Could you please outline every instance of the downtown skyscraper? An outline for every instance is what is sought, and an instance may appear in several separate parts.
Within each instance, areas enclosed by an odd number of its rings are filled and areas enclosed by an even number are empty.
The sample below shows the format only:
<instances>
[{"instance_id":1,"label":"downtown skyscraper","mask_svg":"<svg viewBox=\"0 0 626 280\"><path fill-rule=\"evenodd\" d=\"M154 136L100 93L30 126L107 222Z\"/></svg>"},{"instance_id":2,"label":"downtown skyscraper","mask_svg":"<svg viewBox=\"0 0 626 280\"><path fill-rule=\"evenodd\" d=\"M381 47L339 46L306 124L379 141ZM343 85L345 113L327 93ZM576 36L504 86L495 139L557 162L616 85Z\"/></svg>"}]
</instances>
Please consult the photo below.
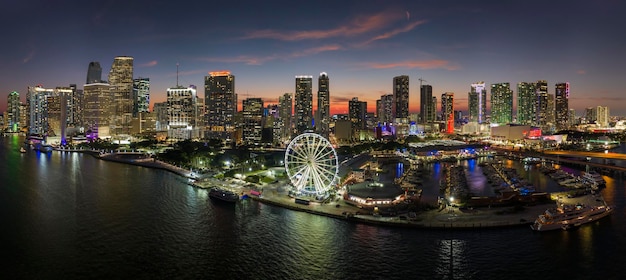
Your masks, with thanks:
<instances>
[{"instance_id":1,"label":"downtown skyscraper","mask_svg":"<svg viewBox=\"0 0 626 280\"><path fill-rule=\"evenodd\" d=\"M432 102L434 101L432 93L432 85L421 85L420 90L420 119L422 123L431 123L436 121L436 102Z\"/></svg>"},{"instance_id":2,"label":"downtown skyscraper","mask_svg":"<svg viewBox=\"0 0 626 280\"><path fill-rule=\"evenodd\" d=\"M525 82L521 82L517 84L518 101L517 104L517 118L516 123L524 125L537 125L537 101L538 101L534 83Z\"/></svg>"},{"instance_id":3,"label":"downtown skyscraper","mask_svg":"<svg viewBox=\"0 0 626 280\"><path fill-rule=\"evenodd\" d=\"M243 144L247 145L254 146L260 145L262 139L263 121L264 101L260 98L247 98L242 101L242 140Z\"/></svg>"},{"instance_id":4,"label":"downtown skyscraper","mask_svg":"<svg viewBox=\"0 0 626 280\"><path fill-rule=\"evenodd\" d=\"M394 102L394 97L391 93L386 95L381 95L381 99L377 100L377 109L376 115L377 113L378 122L382 124L390 124L394 122L393 114Z\"/></svg>"},{"instance_id":5,"label":"downtown skyscraper","mask_svg":"<svg viewBox=\"0 0 626 280\"><path fill-rule=\"evenodd\" d=\"M485 84L483 81L471 84L471 88L468 96L469 122L476 122L480 124L486 121L486 93Z\"/></svg>"},{"instance_id":6,"label":"downtown skyscraper","mask_svg":"<svg viewBox=\"0 0 626 280\"><path fill-rule=\"evenodd\" d=\"M176 87L167 89L167 108L168 124L167 128L168 134L168 138L184 140L200 137L197 135L196 118L197 89L193 87L176 86Z\"/></svg>"},{"instance_id":7,"label":"downtown skyscraper","mask_svg":"<svg viewBox=\"0 0 626 280\"><path fill-rule=\"evenodd\" d=\"M22 125L25 125L20 123L20 97L18 92L14 91L8 95L7 102L7 115L5 121L7 127L9 132L16 132L20 131Z\"/></svg>"},{"instance_id":8,"label":"downtown skyscraper","mask_svg":"<svg viewBox=\"0 0 626 280\"><path fill-rule=\"evenodd\" d=\"M237 96L235 92L235 76L228 71L218 71L214 72L209 72L209 76L205 76L205 111L206 109L205 121L207 128L205 138L216 138L228 141L232 141L234 136L233 134L235 127L235 115L237 111Z\"/></svg>"},{"instance_id":9,"label":"downtown skyscraper","mask_svg":"<svg viewBox=\"0 0 626 280\"><path fill-rule=\"evenodd\" d=\"M133 117L137 117L139 113L145 113L149 112L150 96L150 78L140 78L133 79Z\"/></svg>"},{"instance_id":10,"label":"downtown skyscraper","mask_svg":"<svg viewBox=\"0 0 626 280\"><path fill-rule=\"evenodd\" d=\"M316 132L326 138L330 137L329 136L330 112L329 77L326 72L321 72L318 81L317 108L317 113L318 119L315 120L315 124Z\"/></svg>"},{"instance_id":11,"label":"downtown skyscraper","mask_svg":"<svg viewBox=\"0 0 626 280\"><path fill-rule=\"evenodd\" d=\"M550 110L555 108L550 108L549 104L548 89L548 84L546 80L540 80L536 82L535 87L537 101L536 102L537 106L536 115L537 124L543 129L547 128L547 127L550 122Z\"/></svg>"},{"instance_id":12,"label":"downtown skyscraper","mask_svg":"<svg viewBox=\"0 0 626 280\"><path fill-rule=\"evenodd\" d=\"M108 78L111 89L113 112L110 130L112 136L123 135L130 135L133 115L133 68L133 57L125 56L119 56L114 59Z\"/></svg>"},{"instance_id":13,"label":"downtown skyscraper","mask_svg":"<svg viewBox=\"0 0 626 280\"><path fill-rule=\"evenodd\" d=\"M102 69L99 62L90 62L88 66L88 68L86 80L86 84L98 83L102 82Z\"/></svg>"},{"instance_id":14,"label":"downtown skyscraper","mask_svg":"<svg viewBox=\"0 0 626 280\"><path fill-rule=\"evenodd\" d=\"M442 119L444 123L445 127L445 133L451 134L449 133L454 133L454 124L455 120L454 115L454 93L450 92L442 93L441 100L441 105Z\"/></svg>"},{"instance_id":15,"label":"downtown skyscraper","mask_svg":"<svg viewBox=\"0 0 626 280\"><path fill-rule=\"evenodd\" d=\"M393 77L393 87L394 105L393 114L394 122L406 122L409 117L409 76L405 75Z\"/></svg>"},{"instance_id":16,"label":"downtown skyscraper","mask_svg":"<svg viewBox=\"0 0 626 280\"><path fill-rule=\"evenodd\" d=\"M291 140L292 130L293 99L291 93L286 93L279 97L279 125L281 125L280 138L280 143L286 143Z\"/></svg>"},{"instance_id":17,"label":"downtown skyscraper","mask_svg":"<svg viewBox=\"0 0 626 280\"><path fill-rule=\"evenodd\" d=\"M568 128L570 124L569 115L570 115L568 103L569 97L569 83L557 83L555 86L555 116L556 128L559 130L563 130Z\"/></svg>"},{"instance_id":18,"label":"downtown skyscraper","mask_svg":"<svg viewBox=\"0 0 626 280\"><path fill-rule=\"evenodd\" d=\"M510 88L510 83L497 83L491 85L491 108L490 123L495 124L510 124L513 120L513 92Z\"/></svg>"},{"instance_id":19,"label":"downtown skyscraper","mask_svg":"<svg viewBox=\"0 0 626 280\"><path fill-rule=\"evenodd\" d=\"M313 126L313 112L312 105L313 101L312 88L312 76L295 76L295 126L296 134L298 135L308 131L312 130Z\"/></svg>"}]
</instances>

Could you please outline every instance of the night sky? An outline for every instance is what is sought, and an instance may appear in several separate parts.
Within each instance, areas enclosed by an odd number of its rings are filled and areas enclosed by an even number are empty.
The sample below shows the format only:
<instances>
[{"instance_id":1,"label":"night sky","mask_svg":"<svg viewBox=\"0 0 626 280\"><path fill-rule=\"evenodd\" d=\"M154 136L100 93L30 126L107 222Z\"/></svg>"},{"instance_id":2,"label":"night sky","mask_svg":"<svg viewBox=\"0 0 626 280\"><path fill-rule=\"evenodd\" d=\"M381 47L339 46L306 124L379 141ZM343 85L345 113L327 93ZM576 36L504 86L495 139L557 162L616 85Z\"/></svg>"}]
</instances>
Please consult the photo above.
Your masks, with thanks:
<instances>
[{"instance_id":1,"label":"night sky","mask_svg":"<svg viewBox=\"0 0 626 280\"><path fill-rule=\"evenodd\" d=\"M330 78L331 113L347 113L348 100L355 97L368 102L368 110L374 112L376 98L392 92L392 78L399 75L410 75L410 112L419 112L419 78L426 80L439 100L443 92L455 92L455 109L465 110L471 83L479 81L490 83L510 82L517 97L516 83L548 80L549 93L554 93L554 85L559 82L571 82L570 105L581 116L585 107L600 105L610 107L611 115L626 115L626 98L623 82L626 78L626 2L617 0L579 1L348 1L145 1L112 0L108 1L6 0L0 11L0 113L6 109L6 98L11 91L18 91L24 101L28 86L40 84L48 88L77 84L80 89L85 82L89 61L100 61L105 81L114 56L127 55L135 58L135 77L148 77L151 81L151 103L164 101L166 88L176 86L176 63L180 65L179 84L198 86L200 97L204 98L204 77L209 71L230 70L236 77L236 89L240 101L248 97L263 97L266 104L273 103L285 92L294 92L296 75L314 76L314 97L317 91L317 78L320 72L327 72Z\"/></svg>"}]
</instances>

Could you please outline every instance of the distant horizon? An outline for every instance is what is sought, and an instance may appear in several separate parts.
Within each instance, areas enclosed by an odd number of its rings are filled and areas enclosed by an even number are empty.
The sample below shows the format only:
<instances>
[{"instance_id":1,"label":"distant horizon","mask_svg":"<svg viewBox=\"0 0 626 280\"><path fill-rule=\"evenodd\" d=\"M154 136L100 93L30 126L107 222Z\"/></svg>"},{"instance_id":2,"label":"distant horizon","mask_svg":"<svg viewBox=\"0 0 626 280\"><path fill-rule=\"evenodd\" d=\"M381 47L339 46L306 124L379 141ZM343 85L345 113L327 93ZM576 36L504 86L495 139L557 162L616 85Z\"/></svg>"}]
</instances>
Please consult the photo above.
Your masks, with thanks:
<instances>
[{"instance_id":1,"label":"distant horizon","mask_svg":"<svg viewBox=\"0 0 626 280\"><path fill-rule=\"evenodd\" d=\"M182 85L197 85L200 98L204 96L204 77L208 72L228 69L236 78L235 89L240 101L248 97L261 97L265 103L277 103L279 95L295 92L295 75L311 75L315 80L320 72L327 72L330 80L330 113L346 113L349 100L355 97L368 103L368 111L373 113L376 99L392 92L393 77L403 75L410 76L410 113L419 113L419 78L433 86L433 94L439 100L443 92L455 93L455 110L467 111L467 95L473 82L484 81L488 84L508 82L517 97L516 83L547 80L552 95L556 83L569 82L571 86L569 105L580 114L588 106L607 106L612 115L626 115L626 96L623 84L623 66L626 62L626 36L616 36L626 24L626 18L619 13L626 9L624 1L600 0L593 3L581 0L547 2L538 0L493 2L489 1L392 1L372 0L318 1L309 5L298 5L282 0L263 2L234 1L231 5L218 5L208 2L189 3L187 11L220 11L208 14L172 16L171 12L181 8L179 2L138 0L129 2L114 0L103 2L25 0L8 2L0 12L0 28L5 44L0 45L0 99L0 113L6 110L6 95L15 90L24 98L28 86L41 84L48 88L76 84L80 89L86 79L88 64L93 61L100 62L105 81L114 58L125 55L134 57L134 76L151 78L151 104L165 101L167 88ZM520 11L532 11L532 19L527 14ZM318 87L314 82L314 101ZM27 13L29 20L22 19Z\"/></svg>"}]
</instances>

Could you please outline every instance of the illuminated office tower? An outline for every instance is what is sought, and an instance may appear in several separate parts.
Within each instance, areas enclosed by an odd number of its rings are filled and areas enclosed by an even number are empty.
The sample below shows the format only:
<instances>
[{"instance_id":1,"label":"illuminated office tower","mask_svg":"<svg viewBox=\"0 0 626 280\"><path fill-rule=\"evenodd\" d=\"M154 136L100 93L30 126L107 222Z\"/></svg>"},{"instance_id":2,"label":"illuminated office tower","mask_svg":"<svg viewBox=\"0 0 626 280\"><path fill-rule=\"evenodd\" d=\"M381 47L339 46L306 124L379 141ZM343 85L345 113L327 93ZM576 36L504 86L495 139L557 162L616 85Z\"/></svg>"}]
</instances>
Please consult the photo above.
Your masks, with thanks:
<instances>
[{"instance_id":1,"label":"illuminated office tower","mask_svg":"<svg viewBox=\"0 0 626 280\"><path fill-rule=\"evenodd\" d=\"M155 116L155 127L156 131L167 131L168 129L168 109L167 102L156 102L158 103L154 103L153 109L153 113Z\"/></svg>"},{"instance_id":2,"label":"illuminated office tower","mask_svg":"<svg viewBox=\"0 0 626 280\"><path fill-rule=\"evenodd\" d=\"M548 102L548 86L547 81L543 80L536 81L535 88L537 100L536 102L537 108L536 112L538 117L536 117L537 123L540 127L544 128L548 125L550 116L549 110L550 110Z\"/></svg>"},{"instance_id":3,"label":"illuminated office tower","mask_svg":"<svg viewBox=\"0 0 626 280\"><path fill-rule=\"evenodd\" d=\"M99 62L90 62L88 68L87 76L86 80L86 84L90 84L103 82L102 81L102 69Z\"/></svg>"},{"instance_id":4,"label":"illuminated office tower","mask_svg":"<svg viewBox=\"0 0 626 280\"><path fill-rule=\"evenodd\" d=\"M491 124L508 124L512 122L513 118L513 93L511 89L509 83L497 83L491 85Z\"/></svg>"},{"instance_id":5,"label":"illuminated office tower","mask_svg":"<svg viewBox=\"0 0 626 280\"><path fill-rule=\"evenodd\" d=\"M84 96L83 89L78 89L76 84L70 84L69 88L70 90L69 96L66 97L67 107L67 127L75 127L73 128L82 127L83 122Z\"/></svg>"},{"instance_id":6,"label":"illuminated office tower","mask_svg":"<svg viewBox=\"0 0 626 280\"><path fill-rule=\"evenodd\" d=\"M394 105L393 116L394 122L399 122L395 119L401 119L408 120L409 116L409 76L405 75L400 76L393 77L393 89Z\"/></svg>"},{"instance_id":7,"label":"illuminated office tower","mask_svg":"<svg viewBox=\"0 0 626 280\"><path fill-rule=\"evenodd\" d=\"M471 85L471 89L468 95L468 99L469 119L470 122L475 122L482 123L485 121L486 113L486 94L485 83L481 81Z\"/></svg>"},{"instance_id":8,"label":"illuminated office tower","mask_svg":"<svg viewBox=\"0 0 626 280\"><path fill-rule=\"evenodd\" d=\"M601 106L597 106L592 109L592 111L594 115L595 123L599 126L603 128L605 128L609 126L610 115L609 112L609 107Z\"/></svg>"},{"instance_id":9,"label":"illuminated office tower","mask_svg":"<svg viewBox=\"0 0 626 280\"><path fill-rule=\"evenodd\" d=\"M293 99L291 93L286 93L279 97L279 111L278 115L279 119L279 124L282 125L280 143L286 143L291 140L292 130Z\"/></svg>"},{"instance_id":10,"label":"illuminated office tower","mask_svg":"<svg viewBox=\"0 0 626 280\"><path fill-rule=\"evenodd\" d=\"M537 125L537 93L535 89L535 83L521 82L517 86L518 97L517 110L517 123L524 125Z\"/></svg>"},{"instance_id":11,"label":"illuminated office tower","mask_svg":"<svg viewBox=\"0 0 626 280\"><path fill-rule=\"evenodd\" d=\"M61 143L66 145L65 136L66 129L70 121L68 112L69 110L68 101L71 101L71 99L73 92L72 88L68 87L56 87L53 91L52 95L48 96L48 116L49 130L48 135L61 136Z\"/></svg>"},{"instance_id":12,"label":"illuminated office tower","mask_svg":"<svg viewBox=\"0 0 626 280\"><path fill-rule=\"evenodd\" d=\"M569 95L569 83L557 83L555 86L555 117L556 127L558 130L562 130L567 129L571 126L571 122L569 118L570 113L568 105Z\"/></svg>"},{"instance_id":13,"label":"illuminated office tower","mask_svg":"<svg viewBox=\"0 0 626 280\"><path fill-rule=\"evenodd\" d=\"M167 94L168 138L180 140L184 140L196 138L199 136L193 132L197 132L197 127L195 127L196 119L195 121L196 114L197 90L193 87L177 86L173 88L169 88L166 90Z\"/></svg>"},{"instance_id":14,"label":"illuminated office tower","mask_svg":"<svg viewBox=\"0 0 626 280\"><path fill-rule=\"evenodd\" d=\"M9 94L7 100L7 114L5 122L9 132L17 132L21 130L20 123L20 97L18 92L14 91Z\"/></svg>"},{"instance_id":15,"label":"illuminated office tower","mask_svg":"<svg viewBox=\"0 0 626 280\"><path fill-rule=\"evenodd\" d=\"M295 76L295 122L296 127L295 127L297 135L304 133L306 131L312 130L313 125L312 92L312 76Z\"/></svg>"},{"instance_id":16,"label":"illuminated office tower","mask_svg":"<svg viewBox=\"0 0 626 280\"><path fill-rule=\"evenodd\" d=\"M37 135L44 136L48 135L49 130L48 113L48 97L53 95L53 89L46 89L40 86L30 87L29 85L26 100L28 107L28 114L29 118L28 127L28 133L32 135Z\"/></svg>"},{"instance_id":17,"label":"illuminated office tower","mask_svg":"<svg viewBox=\"0 0 626 280\"><path fill-rule=\"evenodd\" d=\"M110 124L110 132L112 136L125 135L130 135L132 122L133 112L133 57L125 56L119 56L114 59L108 78L111 89L113 111L112 120Z\"/></svg>"},{"instance_id":18,"label":"illuminated office tower","mask_svg":"<svg viewBox=\"0 0 626 280\"><path fill-rule=\"evenodd\" d=\"M110 89L110 84L100 82L98 83L85 84L83 87L84 98L83 105L83 125L87 137L91 139L101 138L110 136L110 123L112 116L112 107Z\"/></svg>"},{"instance_id":19,"label":"illuminated office tower","mask_svg":"<svg viewBox=\"0 0 626 280\"><path fill-rule=\"evenodd\" d=\"M150 78L140 78L133 79L133 117L137 117L139 113L145 113L149 112L150 96Z\"/></svg>"},{"instance_id":20,"label":"illuminated office tower","mask_svg":"<svg viewBox=\"0 0 626 280\"><path fill-rule=\"evenodd\" d=\"M318 88L317 103L318 119L315 120L315 124L316 132L326 138L330 137L329 136L330 113L329 98L329 78L326 72L321 72L318 81Z\"/></svg>"},{"instance_id":21,"label":"illuminated office tower","mask_svg":"<svg viewBox=\"0 0 626 280\"><path fill-rule=\"evenodd\" d=\"M420 90L420 119L422 123L431 123L436 120L432 117L435 115L435 106L432 101L433 100L432 89L432 85L421 85Z\"/></svg>"},{"instance_id":22,"label":"illuminated office tower","mask_svg":"<svg viewBox=\"0 0 626 280\"><path fill-rule=\"evenodd\" d=\"M441 100L441 107L442 119L445 125L445 133L454 133L454 125L455 121L454 112L454 93L450 92L442 93Z\"/></svg>"},{"instance_id":23,"label":"illuminated office tower","mask_svg":"<svg viewBox=\"0 0 626 280\"><path fill-rule=\"evenodd\" d=\"M242 140L245 145L255 146L260 144L262 139L263 119L263 115L264 103L261 98L247 98L242 101L242 127L243 131L242 136Z\"/></svg>"},{"instance_id":24,"label":"illuminated office tower","mask_svg":"<svg viewBox=\"0 0 626 280\"><path fill-rule=\"evenodd\" d=\"M207 128L205 138L215 138L225 140L229 142L233 141L235 125L235 115L237 111L237 96L235 92L235 76L228 71L219 71L215 72L209 72L209 76L205 76L205 121Z\"/></svg>"}]
</instances>

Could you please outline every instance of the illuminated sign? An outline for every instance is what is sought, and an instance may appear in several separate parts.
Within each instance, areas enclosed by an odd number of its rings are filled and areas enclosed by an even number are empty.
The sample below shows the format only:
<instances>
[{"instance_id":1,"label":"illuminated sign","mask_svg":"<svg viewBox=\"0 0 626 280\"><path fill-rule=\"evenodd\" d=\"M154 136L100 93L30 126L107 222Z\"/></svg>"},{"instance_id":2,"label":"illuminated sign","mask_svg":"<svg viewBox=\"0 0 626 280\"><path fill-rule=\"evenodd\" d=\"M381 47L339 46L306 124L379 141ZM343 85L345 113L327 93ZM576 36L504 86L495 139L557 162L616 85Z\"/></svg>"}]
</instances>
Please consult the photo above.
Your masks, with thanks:
<instances>
[{"instance_id":1,"label":"illuminated sign","mask_svg":"<svg viewBox=\"0 0 626 280\"><path fill-rule=\"evenodd\" d=\"M212 76L227 76L231 74L231 72L227 70L220 70L222 71L217 71L209 72L209 75Z\"/></svg>"}]
</instances>

